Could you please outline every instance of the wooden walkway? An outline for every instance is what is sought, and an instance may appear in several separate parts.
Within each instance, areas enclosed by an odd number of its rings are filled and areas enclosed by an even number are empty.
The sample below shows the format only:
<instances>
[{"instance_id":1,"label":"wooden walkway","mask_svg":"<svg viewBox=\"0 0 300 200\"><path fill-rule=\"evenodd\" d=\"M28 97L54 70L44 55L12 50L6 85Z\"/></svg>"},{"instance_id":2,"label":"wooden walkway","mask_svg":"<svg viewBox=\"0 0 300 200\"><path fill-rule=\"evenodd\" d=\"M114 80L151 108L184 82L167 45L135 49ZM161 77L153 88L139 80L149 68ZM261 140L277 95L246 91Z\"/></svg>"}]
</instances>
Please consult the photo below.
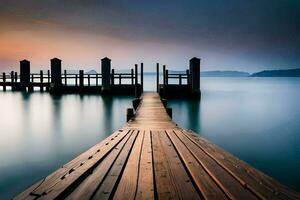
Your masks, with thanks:
<instances>
[{"instance_id":1,"label":"wooden walkway","mask_svg":"<svg viewBox=\"0 0 300 200\"><path fill-rule=\"evenodd\" d=\"M267 176L240 160L195 134L189 131L180 128L169 118L157 93L144 93L135 117L129 121L127 125L87 151L77 157L18 195L15 199L217 199L239 199L243 200L254 199L300 199L300 195Z\"/></svg>"}]
</instances>

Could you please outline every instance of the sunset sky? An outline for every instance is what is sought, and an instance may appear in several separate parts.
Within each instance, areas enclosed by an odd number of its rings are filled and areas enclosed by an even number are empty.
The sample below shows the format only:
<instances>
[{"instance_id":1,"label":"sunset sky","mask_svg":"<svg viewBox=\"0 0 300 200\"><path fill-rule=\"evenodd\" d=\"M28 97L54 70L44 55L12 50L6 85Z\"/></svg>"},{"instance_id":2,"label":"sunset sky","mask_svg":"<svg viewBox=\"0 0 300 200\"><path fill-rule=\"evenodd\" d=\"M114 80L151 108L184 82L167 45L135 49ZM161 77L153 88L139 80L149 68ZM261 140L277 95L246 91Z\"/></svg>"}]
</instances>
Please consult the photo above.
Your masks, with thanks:
<instances>
[{"instance_id":1,"label":"sunset sky","mask_svg":"<svg viewBox=\"0 0 300 200\"><path fill-rule=\"evenodd\" d=\"M132 67L135 63L144 62L147 71L154 71L156 62L166 64L171 68L181 69L187 66L189 58L196 56L202 58L202 70L240 70L252 72L264 69L295 68L300 66L300 0L254 0L248 1L226 0L212 0L208 1L196 0L153 0L149 1L135 0L127 1L121 0L9 0L0 0L0 71L18 69L20 59L30 59L33 70L49 67L49 59L56 57L63 59L63 68L82 68L99 70L100 59L106 56L111 57L113 67L120 68Z\"/></svg>"}]
</instances>

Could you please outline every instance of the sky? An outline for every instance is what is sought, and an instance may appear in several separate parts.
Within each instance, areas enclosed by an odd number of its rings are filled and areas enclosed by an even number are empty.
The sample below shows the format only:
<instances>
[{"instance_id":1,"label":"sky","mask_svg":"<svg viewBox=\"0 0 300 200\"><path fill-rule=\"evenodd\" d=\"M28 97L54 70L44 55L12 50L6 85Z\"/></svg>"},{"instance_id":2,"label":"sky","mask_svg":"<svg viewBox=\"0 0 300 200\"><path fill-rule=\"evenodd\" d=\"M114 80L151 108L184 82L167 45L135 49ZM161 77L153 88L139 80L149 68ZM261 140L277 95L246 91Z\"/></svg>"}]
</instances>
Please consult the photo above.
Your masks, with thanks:
<instances>
[{"instance_id":1,"label":"sky","mask_svg":"<svg viewBox=\"0 0 300 200\"><path fill-rule=\"evenodd\" d=\"M125 69L131 67L136 63L144 62L145 71L155 71L155 63L166 64L169 69L179 70L186 68L191 57L201 57L201 70L238 70L252 72L267 69L283 69L300 67L300 0L253 0L249 1L227 0L162 0L68 0L0 0L0 70L18 70L20 60L27 59L31 61L32 71L49 68L50 58L57 57L62 59L64 69L100 69L100 59L106 56L112 58L112 67Z\"/></svg>"}]
</instances>

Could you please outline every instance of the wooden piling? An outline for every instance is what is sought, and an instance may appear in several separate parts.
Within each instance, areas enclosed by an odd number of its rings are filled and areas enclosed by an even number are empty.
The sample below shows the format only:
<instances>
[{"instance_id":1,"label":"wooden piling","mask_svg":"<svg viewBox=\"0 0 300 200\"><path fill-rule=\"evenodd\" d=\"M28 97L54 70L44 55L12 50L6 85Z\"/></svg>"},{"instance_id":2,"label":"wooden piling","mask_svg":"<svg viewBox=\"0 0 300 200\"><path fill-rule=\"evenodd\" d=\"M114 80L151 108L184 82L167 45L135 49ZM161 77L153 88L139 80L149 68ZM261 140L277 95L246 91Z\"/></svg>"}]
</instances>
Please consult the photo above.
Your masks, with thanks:
<instances>
[{"instance_id":1,"label":"wooden piling","mask_svg":"<svg viewBox=\"0 0 300 200\"><path fill-rule=\"evenodd\" d=\"M182 76L183 75L179 74L179 85L182 85Z\"/></svg>"},{"instance_id":2,"label":"wooden piling","mask_svg":"<svg viewBox=\"0 0 300 200\"><path fill-rule=\"evenodd\" d=\"M13 84L14 80L14 71L11 71L10 76L11 81Z\"/></svg>"},{"instance_id":3,"label":"wooden piling","mask_svg":"<svg viewBox=\"0 0 300 200\"><path fill-rule=\"evenodd\" d=\"M84 70L79 70L79 87L82 88L84 87Z\"/></svg>"},{"instance_id":4,"label":"wooden piling","mask_svg":"<svg viewBox=\"0 0 300 200\"><path fill-rule=\"evenodd\" d=\"M190 74L191 88L192 94L196 94L194 95L200 94L200 59L195 57L190 60Z\"/></svg>"},{"instance_id":5,"label":"wooden piling","mask_svg":"<svg viewBox=\"0 0 300 200\"><path fill-rule=\"evenodd\" d=\"M143 90L143 63L141 63L141 67L140 71L141 69L140 74L141 86Z\"/></svg>"},{"instance_id":6,"label":"wooden piling","mask_svg":"<svg viewBox=\"0 0 300 200\"><path fill-rule=\"evenodd\" d=\"M59 91L60 90L62 85L61 68L61 60L57 58L53 58L52 60L51 58L51 82L52 86L55 91Z\"/></svg>"},{"instance_id":7,"label":"wooden piling","mask_svg":"<svg viewBox=\"0 0 300 200\"><path fill-rule=\"evenodd\" d=\"M135 97L138 97L139 93L138 95L138 66L139 65L135 64Z\"/></svg>"},{"instance_id":8,"label":"wooden piling","mask_svg":"<svg viewBox=\"0 0 300 200\"><path fill-rule=\"evenodd\" d=\"M188 69L186 70L187 80L187 85L190 85L190 74Z\"/></svg>"},{"instance_id":9,"label":"wooden piling","mask_svg":"<svg viewBox=\"0 0 300 200\"><path fill-rule=\"evenodd\" d=\"M114 85L114 76L115 72L114 74L114 69L112 69L111 76L111 85Z\"/></svg>"},{"instance_id":10,"label":"wooden piling","mask_svg":"<svg viewBox=\"0 0 300 200\"><path fill-rule=\"evenodd\" d=\"M159 92L159 63L157 63L156 66L156 81L157 83L156 82L157 86L157 92Z\"/></svg>"},{"instance_id":11,"label":"wooden piling","mask_svg":"<svg viewBox=\"0 0 300 200\"><path fill-rule=\"evenodd\" d=\"M96 86L98 86L98 73L96 73Z\"/></svg>"},{"instance_id":12,"label":"wooden piling","mask_svg":"<svg viewBox=\"0 0 300 200\"><path fill-rule=\"evenodd\" d=\"M48 83L50 83L50 70L47 70L47 73Z\"/></svg>"},{"instance_id":13,"label":"wooden piling","mask_svg":"<svg viewBox=\"0 0 300 200\"><path fill-rule=\"evenodd\" d=\"M75 77L75 86L78 86L78 74L76 74Z\"/></svg>"},{"instance_id":14,"label":"wooden piling","mask_svg":"<svg viewBox=\"0 0 300 200\"><path fill-rule=\"evenodd\" d=\"M109 58L105 57L106 58L101 59L101 66L102 82L102 93L103 91L105 92L110 90L110 80L111 74L110 76L111 68L111 60Z\"/></svg>"},{"instance_id":15,"label":"wooden piling","mask_svg":"<svg viewBox=\"0 0 300 200\"><path fill-rule=\"evenodd\" d=\"M165 70L165 84L168 85L168 70Z\"/></svg>"},{"instance_id":16,"label":"wooden piling","mask_svg":"<svg viewBox=\"0 0 300 200\"><path fill-rule=\"evenodd\" d=\"M88 86L90 86L90 74L88 74Z\"/></svg>"},{"instance_id":17,"label":"wooden piling","mask_svg":"<svg viewBox=\"0 0 300 200\"><path fill-rule=\"evenodd\" d=\"M131 85L134 85L134 71L135 70L131 69Z\"/></svg>"},{"instance_id":18,"label":"wooden piling","mask_svg":"<svg viewBox=\"0 0 300 200\"><path fill-rule=\"evenodd\" d=\"M135 64L135 85L139 84L138 83L138 66L139 65Z\"/></svg>"},{"instance_id":19,"label":"wooden piling","mask_svg":"<svg viewBox=\"0 0 300 200\"><path fill-rule=\"evenodd\" d=\"M64 70L64 81L66 87L67 85L67 70Z\"/></svg>"},{"instance_id":20,"label":"wooden piling","mask_svg":"<svg viewBox=\"0 0 300 200\"><path fill-rule=\"evenodd\" d=\"M40 70L40 91L43 92L43 70Z\"/></svg>"},{"instance_id":21,"label":"wooden piling","mask_svg":"<svg viewBox=\"0 0 300 200\"><path fill-rule=\"evenodd\" d=\"M15 80L14 82L17 82L18 80L18 73L16 71L14 76Z\"/></svg>"},{"instance_id":22,"label":"wooden piling","mask_svg":"<svg viewBox=\"0 0 300 200\"><path fill-rule=\"evenodd\" d=\"M27 60L23 60L21 61L20 62L20 89L24 91L26 90L26 88L30 82L30 62Z\"/></svg>"},{"instance_id":23,"label":"wooden piling","mask_svg":"<svg viewBox=\"0 0 300 200\"><path fill-rule=\"evenodd\" d=\"M3 77L3 84L4 82L3 87L3 91L6 91L6 83L5 85L6 81L6 75L4 71L2 77L3 75L2 79Z\"/></svg>"},{"instance_id":24,"label":"wooden piling","mask_svg":"<svg viewBox=\"0 0 300 200\"><path fill-rule=\"evenodd\" d=\"M163 84L165 87L166 83L166 65L163 65Z\"/></svg>"}]
</instances>

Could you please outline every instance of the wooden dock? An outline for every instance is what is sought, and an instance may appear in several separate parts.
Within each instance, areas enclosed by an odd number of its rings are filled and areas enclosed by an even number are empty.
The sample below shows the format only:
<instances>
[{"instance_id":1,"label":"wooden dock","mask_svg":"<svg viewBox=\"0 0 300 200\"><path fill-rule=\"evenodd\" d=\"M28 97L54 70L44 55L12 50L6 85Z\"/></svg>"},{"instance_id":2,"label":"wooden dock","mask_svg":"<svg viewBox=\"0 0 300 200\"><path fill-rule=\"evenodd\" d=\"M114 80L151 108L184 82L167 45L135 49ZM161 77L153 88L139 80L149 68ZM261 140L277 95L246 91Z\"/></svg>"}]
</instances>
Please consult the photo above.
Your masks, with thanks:
<instances>
[{"instance_id":1,"label":"wooden dock","mask_svg":"<svg viewBox=\"0 0 300 200\"><path fill-rule=\"evenodd\" d=\"M254 199L300 199L300 195L286 187L223 150L210 143L192 132L180 128L172 121L167 112L157 93L144 93L135 115L123 128L115 132L103 141L91 148L49 175L33 185L19 195L14 199L217 199L239 199L243 200Z\"/></svg>"}]
</instances>

